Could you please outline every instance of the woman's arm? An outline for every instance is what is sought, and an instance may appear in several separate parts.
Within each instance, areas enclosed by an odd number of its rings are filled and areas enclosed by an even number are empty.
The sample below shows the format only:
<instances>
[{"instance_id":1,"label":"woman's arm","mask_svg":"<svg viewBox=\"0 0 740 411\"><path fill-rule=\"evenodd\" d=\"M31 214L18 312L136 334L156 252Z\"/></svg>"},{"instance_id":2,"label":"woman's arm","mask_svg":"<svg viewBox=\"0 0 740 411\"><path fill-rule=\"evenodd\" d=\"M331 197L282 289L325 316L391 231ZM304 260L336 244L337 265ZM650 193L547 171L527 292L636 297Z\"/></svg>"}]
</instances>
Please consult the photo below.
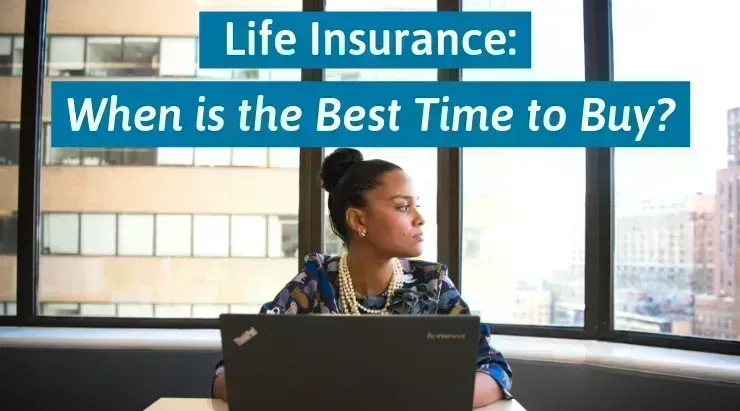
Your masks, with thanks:
<instances>
[{"instance_id":1,"label":"woman's arm","mask_svg":"<svg viewBox=\"0 0 740 411\"><path fill-rule=\"evenodd\" d=\"M481 372L476 372L473 404L473 408L480 408L491 404L499 400L503 397L503 392L497 382L488 375Z\"/></svg>"},{"instance_id":2,"label":"woman's arm","mask_svg":"<svg viewBox=\"0 0 740 411\"><path fill-rule=\"evenodd\" d=\"M220 399L228 402L227 396L225 376L225 371L220 372L222 373L216 375L213 381L212 386L212 398Z\"/></svg>"},{"instance_id":3,"label":"woman's arm","mask_svg":"<svg viewBox=\"0 0 740 411\"><path fill-rule=\"evenodd\" d=\"M474 403L476 408L485 406L502 399L511 399L512 370L501 353L491 345L491 336L489 327L482 323L480 327L477 362L477 371L475 380ZM439 314L458 315L470 315L470 309L452 282L446 275L446 267L442 267L440 279L441 283L439 296Z\"/></svg>"}]
</instances>

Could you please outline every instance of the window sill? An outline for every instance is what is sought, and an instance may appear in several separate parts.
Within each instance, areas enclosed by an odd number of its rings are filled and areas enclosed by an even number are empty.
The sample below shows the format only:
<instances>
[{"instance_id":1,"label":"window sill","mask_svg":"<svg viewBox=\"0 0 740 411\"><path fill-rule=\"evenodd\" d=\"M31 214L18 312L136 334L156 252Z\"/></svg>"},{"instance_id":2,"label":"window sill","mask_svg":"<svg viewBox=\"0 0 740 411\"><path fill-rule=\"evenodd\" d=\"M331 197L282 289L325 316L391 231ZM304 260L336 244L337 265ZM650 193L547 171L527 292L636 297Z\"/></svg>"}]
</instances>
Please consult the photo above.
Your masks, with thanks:
<instances>
[{"instance_id":1,"label":"window sill","mask_svg":"<svg viewBox=\"0 0 740 411\"><path fill-rule=\"evenodd\" d=\"M735 356L605 342L547 338L494 335L493 340L495 347L503 353L507 359L596 366L663 375L740 384L740 356ZM85 349L135 349L158 350L220 351L221 346L219 330L122 329L4 327L0 329L0 340L3 348L62 348Z\"/></svg>"}]
</instances>

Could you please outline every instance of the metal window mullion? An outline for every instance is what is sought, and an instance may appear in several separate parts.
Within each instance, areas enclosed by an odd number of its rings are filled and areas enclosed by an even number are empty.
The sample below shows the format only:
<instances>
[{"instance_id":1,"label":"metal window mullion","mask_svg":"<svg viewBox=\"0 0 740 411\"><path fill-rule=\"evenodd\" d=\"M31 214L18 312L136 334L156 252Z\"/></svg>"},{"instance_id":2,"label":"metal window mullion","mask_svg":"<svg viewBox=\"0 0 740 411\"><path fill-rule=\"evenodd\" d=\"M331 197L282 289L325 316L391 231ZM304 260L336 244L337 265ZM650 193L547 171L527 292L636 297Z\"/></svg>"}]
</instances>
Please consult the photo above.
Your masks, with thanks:
<instances>
[{"instance_id":1,"label":"metal window mullion","mask_svg":"<svg viewBox=\"0 0 740 411\"><path fill-rule=\"evenodd\" d=\"M20 122L18 201L17 272L17 324L22 325L30 325L38 313L38 286L39 236L40 148L44 85L43 64L45 52L45 41L47 0L26 1L25 13L23 63Z\"/></svg>"},{"instance_id":2,"label":"metal window mullion","mask_svg":"<svg viewBox=\"0 0 740 411\"><path fill-rule=\"evenodd\" d=\"M610 148L586 149L586 201L585 224L585 304L584 321L587 334L596 339L608 339L613 330L613 252L614 230L614 151ZM611 0L583 0L585 81L613 81L611 17Z\"/></svg>"}]
</instances>

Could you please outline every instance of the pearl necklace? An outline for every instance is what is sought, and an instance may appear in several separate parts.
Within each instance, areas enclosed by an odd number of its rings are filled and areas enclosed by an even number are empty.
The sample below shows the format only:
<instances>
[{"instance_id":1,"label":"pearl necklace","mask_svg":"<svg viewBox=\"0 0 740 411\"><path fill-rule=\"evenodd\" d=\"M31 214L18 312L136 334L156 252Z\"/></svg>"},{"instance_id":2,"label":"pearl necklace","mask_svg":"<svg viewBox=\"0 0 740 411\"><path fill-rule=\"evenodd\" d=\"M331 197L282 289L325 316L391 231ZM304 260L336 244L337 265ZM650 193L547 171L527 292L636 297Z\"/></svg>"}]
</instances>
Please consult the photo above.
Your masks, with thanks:
<instances>
[{"instance_id":1,"label":"pearl necklace","mask_svg":"<svg viewBox=\"0 0 740 411\"><path fill-rule=\"evenodd\" d=\"M340 288L340 307L343 313L354 315L360 315L360 310L372 314L388 315L388 308L391 302L391 298L394 292L403 286L403 269L398 259L393 259L394 267L392 276L387 289L385 306L379 310L367 308L358 303L351 279L347 262L347 254L345 253L340 257L338 281Z\"/></svg>"}]
</instances>

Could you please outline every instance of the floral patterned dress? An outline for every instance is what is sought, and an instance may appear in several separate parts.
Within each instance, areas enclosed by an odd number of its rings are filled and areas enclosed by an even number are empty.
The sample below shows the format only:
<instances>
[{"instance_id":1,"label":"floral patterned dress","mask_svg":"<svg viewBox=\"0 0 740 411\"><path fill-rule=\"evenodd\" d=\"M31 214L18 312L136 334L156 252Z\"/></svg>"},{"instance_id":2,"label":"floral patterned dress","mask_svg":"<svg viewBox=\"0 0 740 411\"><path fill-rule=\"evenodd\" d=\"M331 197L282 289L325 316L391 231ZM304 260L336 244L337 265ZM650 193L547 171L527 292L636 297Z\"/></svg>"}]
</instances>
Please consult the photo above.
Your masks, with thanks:
<instances>
[{"instance_id":1,"label":"floral patterned dress","mask_svg":"<svg viewBox=\"0 0 740 411\"><path fill-rule=\"evenodd\" d=\"M341 257L317 254L310 254L305 257L305 269L286 284L273 300L264 304L260 311L261 314L331 314L340 312L338 281L339 261ZM405 274L403 288L396 291L389 308L389 314L469 315L471 311L447 275L447 267L441 264L417 260L400 260ZM510 399L512 371L502 354L491 345L491 335L488 326L481 323L477 363L477 371L487 374L495 380L501 388L505 399ZM383 294L379 296L369 297L357 296L358 303L370 309L380 309L385 306L387 295ZM216 365L216 375L223 370L223 360Z\"/></svg>"}]
</instances>

